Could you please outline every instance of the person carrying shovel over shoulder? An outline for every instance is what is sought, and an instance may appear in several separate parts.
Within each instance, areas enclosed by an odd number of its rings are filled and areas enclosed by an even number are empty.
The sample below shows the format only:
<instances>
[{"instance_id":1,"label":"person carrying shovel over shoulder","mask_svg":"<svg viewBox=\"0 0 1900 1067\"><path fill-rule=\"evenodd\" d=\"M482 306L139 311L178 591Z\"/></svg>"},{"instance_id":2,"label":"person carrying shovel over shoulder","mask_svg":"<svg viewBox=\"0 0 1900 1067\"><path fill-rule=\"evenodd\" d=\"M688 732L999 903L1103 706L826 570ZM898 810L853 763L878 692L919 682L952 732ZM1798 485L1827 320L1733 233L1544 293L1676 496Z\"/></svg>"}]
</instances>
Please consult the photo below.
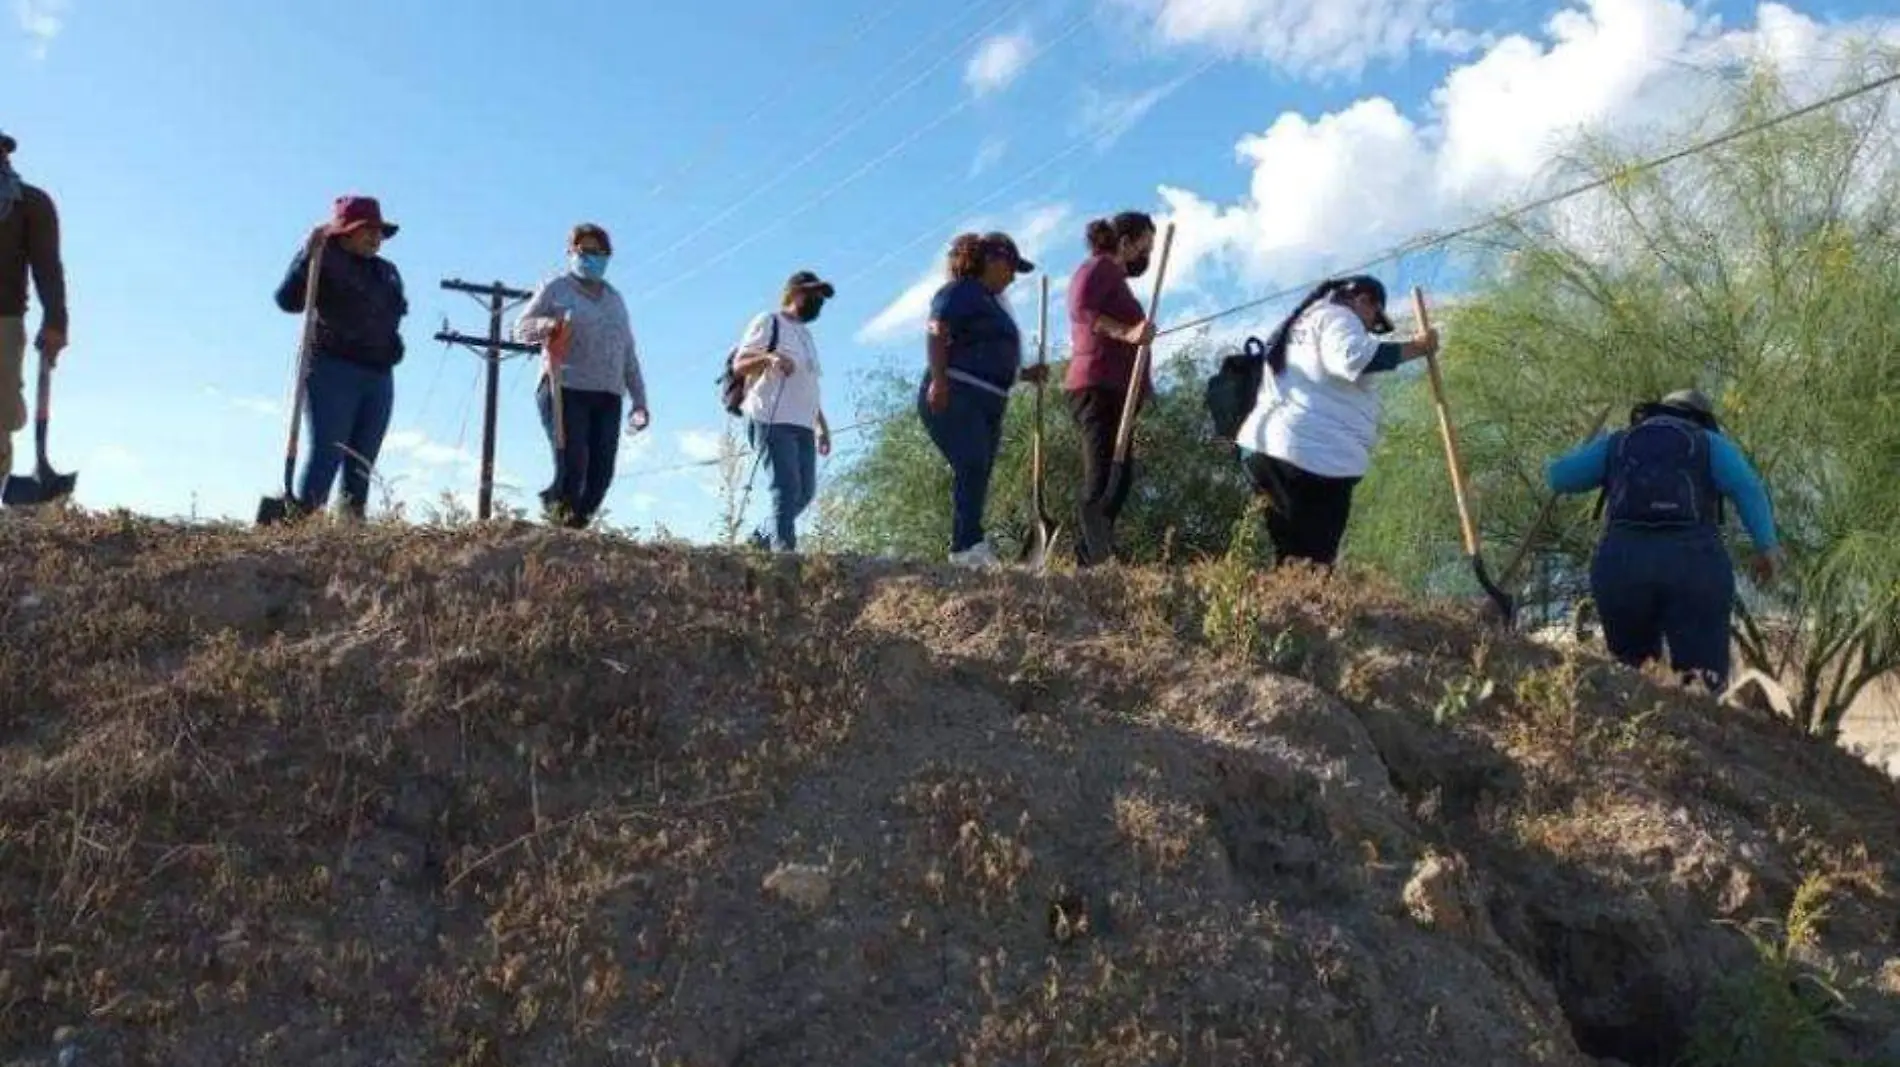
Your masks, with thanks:
<instances>
[{"instance_id":1,"label":"person carrying shovel over shoulder","mask_svg":"<svg viewBox=\"0 0 1900 1067\"><path fill-rule=\"evenodd\" d=\"M68 317L57 210L49 194L23 181L11 164L17 141L0 132L0 494L12 469L12 436L25 427L28 418L23 373L27 337L28 273L41 304L41 325L34 343L47 367L54 365L67 343Z\"/></svg>"},{"instance_id":2,"label":"person carrying shovel over shoulder","mask_svg":"<svg viewBox=\"0 0 1900 1067\"><path fill-rule=\"evenodd\" d=\"M348 518L361 521L366 515L372 472L389 424L394 402L393 370L404 359L405 347L399 328L409 309L398 268L379 254L385 241L397 234L399 226L384 220L377 199L346 195L335 200L332 219L315 227L294 257L274 296L277 306L286 313L303 314L309 257L321 254L317 281L316 316L304 385L309 444L295 499L303 515L324 509L341 469L343 511Z\"/></svg>"},{"instance_id":3,"label":"person carrying shovel over shoulder","mask_svg":"<svg viewBox=\"0 0 1900 1067\"><path fill-rule=\"evenodd\" d=\"M992 473L1001 445L1010 389L1017 381L1040 382L1047 371L1042 366L1023 368L1020 331L1001 295L1020 275L1035 270L1005 233L961 234L952 243L948 258L949 279L933 296L927 327L927 370L920 384L916 408L929 436L952 470L952 533L949 562L963 567L992 568L1001 562L984 535L983 520Z\"/></svg>"},{"instance_id":4,"label":"person carrying shovel over shoulder","mask_svg":"<svg viewBox=\"0 0 1900 1067\"><path fill-rule=\"evenodd\" d=\"M1077 523L1076 549L1078 565L1086 567L1112 559L1113 545L1091 543L1086 532L1115 524L1134 479L1132 446L1122 465L1123 477L1113 478L1117 440L1125 403L1140 407L1154 392L1151 373L1139 383L1132 381L1139 348L1153 341L1157 332L1128 283L1146 273L1155 243L1156 227L1149 214L1129 210L1088 224L1085 236L1090 255L1073 273L1067 293L1072 355L1064 383L1068 405L1082 438L1083 483L1078 506L1082 521Z\"/></svg>"},{"instance_id":5,"label":"person carrying shovel over shoulder","mask_svg":"<svg viewBox=\"0 0 1900 1067\"><path fill-rule=\"evenodd\" d=\"M1720 534L1722 499L1734 501L1755 548L1753 569L1759 582L1771 582L1783 564L1768 496L1757 474L1742 453L1721 430L1708 397L1696 390L1682 390L1635 409L1628 428L1596 437L1548 463L1545 477L1551 491L1565 495L1600 490L1605 526L1591 563L1591 590L1608 649L1621 663L1638 668L1662 657L1666 643L1670 665L1685 685L1699 683L1716 693L1726 690L1730 669L1730 620L1735 591L1735 571Z\"/></svg>"},{"instance_id":6,"label":"person carrying shovel over shoulder","mask_svg":"<svg viewBox=\"0 0 1900 1067\"><path fill-rule=\"evenodd\" d=\"M1438 350L1437 334L1428 328L1408 343L1385 342L1379 339L1392 331L1383 284L1368 275L1329 280L1313 289L1270 336L1256 402L1235 436L1257 498L1266 499L1268 533L1276 552L1276 567L1300 560L1329 570L1334 564L1351 514L1353 491L1366 472L1379 435L1382 407L1379 385L1384 373Z\"/></svg>"},{"instance_id":7,"label":"person carrying shovel over shoulder","mask_svg":"<svg viewBox=\"0 0 1900 1067\"><path fill-rule=\"evenodd\" d=\"M575 225L568 240L569 270L541 284L514 325L518 342L548 345L550 366L536 384L536 400L542 422L554 448L555 482L544 498L551 521L573 528L583 528L595 517L614 479L623 405L629 409L625 432L637 435L649 426L647 396L629 315L620 292L603 279L613 250L608 232L595 223ZM560 418L558 435L555 404L558 397Z\"/></svg>"}]
</instances>

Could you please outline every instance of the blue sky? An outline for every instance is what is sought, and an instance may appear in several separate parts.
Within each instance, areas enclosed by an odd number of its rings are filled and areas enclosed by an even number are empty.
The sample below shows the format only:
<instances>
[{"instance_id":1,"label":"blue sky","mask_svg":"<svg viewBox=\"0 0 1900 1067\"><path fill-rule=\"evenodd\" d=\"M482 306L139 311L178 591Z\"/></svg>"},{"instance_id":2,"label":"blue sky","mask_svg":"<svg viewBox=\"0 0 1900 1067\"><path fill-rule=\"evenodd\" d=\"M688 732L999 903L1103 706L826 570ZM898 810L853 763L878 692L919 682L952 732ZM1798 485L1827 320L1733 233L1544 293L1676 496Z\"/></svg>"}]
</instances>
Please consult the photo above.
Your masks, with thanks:
<instances>
[{"instance_id":1,"label":"blue sky","mask_svg":"<svg viewBox=\"0 0 1900 1067\"><path fill-rule=\"evenodd\" d=\"M447 276L528 287L560 267L566 229L584 218L607 226L618 251L609 276L628 298L652 398L653 429L624 446L609 509L615 522L709 537L717 503L713 472L679 465L705 459L723 424L711 380L727 348L793 269L813 268L840 286L817 326L833 423L852 423L864 371L921 366L919 316L950 236L974 225L1012 229L1059 287L1082 256L1081 227L1092 216L1138 206L1180 224L1164 322L1308 279L1427 229L1458 224L1537 188L1568 131L1584 123L1665 136L1727 58L1753 50L1813 73L1851 30L1893 31L1864 0L1780 5L1633 0L1506 4L1497 0L982 0L955 6L912 0L830 0L818 7L736 0L522 4L347 0L321 5L111 0L14 0L0 36L0 126L20 139L17 168L56 197L63 216L74 342L57 381L54 463L80 472L81 506L245 519L279 479L284 403L299 323L269 299L296 245L341 191L375 194L404 229L384 250L405 275L412 307L391 435L378 469L413 506L445 489L473 494L479 437L478 360L430 340L445 318L466 333L485 329L484 310L438 285ZM545 482L549 461L522 363L503 367L498 467L520 502ZM1034 280L1014 293L1020 320L1034 320ZM1405 263L1387 281L1439 280L1430 268ZM21 469L30 464L30 434L15 438ZM859 438L841 438L833 473Z\"/></svg>"}]
</instances>

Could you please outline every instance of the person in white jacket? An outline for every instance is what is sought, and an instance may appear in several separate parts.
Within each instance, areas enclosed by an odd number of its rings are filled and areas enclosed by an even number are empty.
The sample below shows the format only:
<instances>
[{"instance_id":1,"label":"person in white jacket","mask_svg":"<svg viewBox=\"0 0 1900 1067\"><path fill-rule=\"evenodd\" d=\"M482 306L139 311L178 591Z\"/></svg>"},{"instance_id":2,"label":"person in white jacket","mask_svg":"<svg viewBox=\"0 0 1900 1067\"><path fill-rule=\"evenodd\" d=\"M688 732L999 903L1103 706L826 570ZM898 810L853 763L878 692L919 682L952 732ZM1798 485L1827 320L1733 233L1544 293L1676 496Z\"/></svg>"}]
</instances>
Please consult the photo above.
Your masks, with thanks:
<instances>
[{"instance_id":1,"label":"person in white jacket","mask_svg":"<svg viewBox=\"0 0 1900 1067\"><path fill-rule=\"evenodd\" d=\"M1437 334L1429 328L1411 342L1393 343L1379 339L1394 329L1385 311L1385 288L1376 278L1362 275L1328 281L1314 289L1275 331L1268 344L1258 397L1235 438L1256 494L1268 498L1267 526L1279 566L1298 559L1331 569L1349 520L1353 490L1365 473L1378 436L1381 413L1380 375L1437 350Z\"/></svg>"}]
</instances>

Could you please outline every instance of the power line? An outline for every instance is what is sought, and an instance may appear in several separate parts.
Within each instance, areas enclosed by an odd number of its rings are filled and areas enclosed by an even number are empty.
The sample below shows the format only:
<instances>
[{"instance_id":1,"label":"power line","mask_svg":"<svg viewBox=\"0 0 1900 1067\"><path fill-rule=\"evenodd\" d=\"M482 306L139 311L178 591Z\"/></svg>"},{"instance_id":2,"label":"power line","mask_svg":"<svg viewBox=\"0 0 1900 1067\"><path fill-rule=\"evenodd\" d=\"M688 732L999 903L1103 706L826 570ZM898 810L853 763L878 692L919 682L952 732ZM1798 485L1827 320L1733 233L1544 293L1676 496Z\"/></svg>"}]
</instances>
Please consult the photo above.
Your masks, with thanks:
<instances>
[{"instance_id":1,"label":"power line","mask_svg":"<svg viewBox=\"0 0 1900 1067\"><path fill-rule=\"evenodd\" d=\"M1449 232L1422 235L1401 244L1364 263L1333 274L1328 277L1356 274L1406 255L1443 245L1484 231L1528 213L1548 207L1755 134L1880 89L1900 83L1900 72L1876 79L1758 123L1742 126L1705 140L1548 195ZM1324 279L1316 279L1304 285L1285 289L1157 332L1157 337L1196 329L1232 315L1307 292Z\"/></svg>"},{"instance_id":2,"label":"power line","mask_svg":"<svg viewBox=\"0 0 1900 1067\"><path fill-rule=\"evenodd\" d=\"M784 93L776 88L763 95L744 116L716 129L685 162L657 179L647 195L655 198L672 183L687 175L720 143L736 130L745 127L773 105L785 101ZM845 50L864 38L903 7L902 0L893 0L871 18L856 26L843 36L816 50L807 60L814 61ZM908 62L912 50L898 65ZM926 44L935 32L924 39Z\"/></svg>"},{"instance_id":3,"label":"power line","mask_svg":"<svg viewBox=\"0 0 1900 1067\"><path fill-rule=\"evenodd\" d=\"M757 198L801 171L849 134L897 99L920 84L1005 19L1026 5L1031 0L1011 0L1007 8L955 46L944 51L938 58L893 92L882 95L873 106L860 110L855 117L786 168L772 168L770 179L752 187L748 192L719 211L700 225L650 257L649 265L663 263L674 253L709 231ZM847 105L836 110L826 122L848 108L850 100Z\"/></svg>"},{"instance_id":4,"label":"power line","mask_svg":"<svg viewBox=\"0 0 1900 1067\"><path fill-rule=\"evenodd\" d=\"M709 259L683 271L675 272L643 295L649 299L715 266L780 229L824 203L915 143L932 130L969 108L975 102L967 97L923 126L915 128L888 149L843 178L828 186L793 210L779 214L771 224L753 231L745 238L729 245ZM1089 15L1086 11L1069 24L1059 35L1036 50L1025 62L1032 62L1072 36L1087 22Z\"/></svg>"},{"instance_id":5,"label":"power line","mask_svg":"<svg viewBox=\"0 0 1900 1067\"><path fill-rule=\"evenodd\" d=\"M1353 274L1461 239L1533 211L1569 200L1625 179L1707 151L1900 82L1900 71L1868 82L1766 120L1736 128L1700 142L1633 165L1490 216L1481 221L1448 232L1424 234L1407 240L1352 268L1327 274L1327 278ZM1318 278L1157 331L1156 338L1184 333L1249 310L1306 293L1326 279ZM832 431L832 438L881 426L909 414L902 409L887 415L863 420ZM685 470L719 465L723 458L661 467L635 473L629 477L649 477ZM748 448L738 453L739 457L753 454Z\"/></svg>"},{"instance_id":6,"label":"power line","mask_svg":"<svg viewBox=\"0 0 1900 1067\"><path fill-rule=\"evenodd\" d=\"M947 230L958 225L973 212L1008 194L1074 154L1096 143L1102 131L1090 129L1076 137L1069 145L1022 174L965 206L944 221L886 252L863 267L843 277L844 282L849 283L862 279L881 266L919 244L934 237L940 239ZM1224 60L1217 55L1171 84L1170 92L1178 90Z\"/></svg>"}]
</instances>

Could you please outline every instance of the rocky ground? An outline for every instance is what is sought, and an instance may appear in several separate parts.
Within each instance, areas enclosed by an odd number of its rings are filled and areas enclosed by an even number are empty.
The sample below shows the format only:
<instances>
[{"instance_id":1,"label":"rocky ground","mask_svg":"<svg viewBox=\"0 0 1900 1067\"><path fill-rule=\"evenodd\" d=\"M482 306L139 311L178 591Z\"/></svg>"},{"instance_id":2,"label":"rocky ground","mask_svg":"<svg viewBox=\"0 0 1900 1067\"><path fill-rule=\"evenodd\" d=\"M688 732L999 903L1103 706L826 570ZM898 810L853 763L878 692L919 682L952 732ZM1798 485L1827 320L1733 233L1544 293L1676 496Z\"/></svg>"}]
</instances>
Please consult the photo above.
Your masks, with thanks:
<instances>
[{"instance_id":1,"label":"rocky ground","mask_svg":"<svg viewBox=\"0 0 1900 1067\"><path fill-rule=\"evenodd\" d=\"M1236 565L1033 579L824 558L788 563L518 526L456 532L377 527L268 533L75 518L0 530L0 1063L177 1064L1102 1065L1588 1065L1900 1063L1900 788L1851 754L1797 737L1770 717L1678 693L1597 659L1490 633L1476 613L1421 608L1379 588L1257 576Z\"/></svg>"}]
</instances>

